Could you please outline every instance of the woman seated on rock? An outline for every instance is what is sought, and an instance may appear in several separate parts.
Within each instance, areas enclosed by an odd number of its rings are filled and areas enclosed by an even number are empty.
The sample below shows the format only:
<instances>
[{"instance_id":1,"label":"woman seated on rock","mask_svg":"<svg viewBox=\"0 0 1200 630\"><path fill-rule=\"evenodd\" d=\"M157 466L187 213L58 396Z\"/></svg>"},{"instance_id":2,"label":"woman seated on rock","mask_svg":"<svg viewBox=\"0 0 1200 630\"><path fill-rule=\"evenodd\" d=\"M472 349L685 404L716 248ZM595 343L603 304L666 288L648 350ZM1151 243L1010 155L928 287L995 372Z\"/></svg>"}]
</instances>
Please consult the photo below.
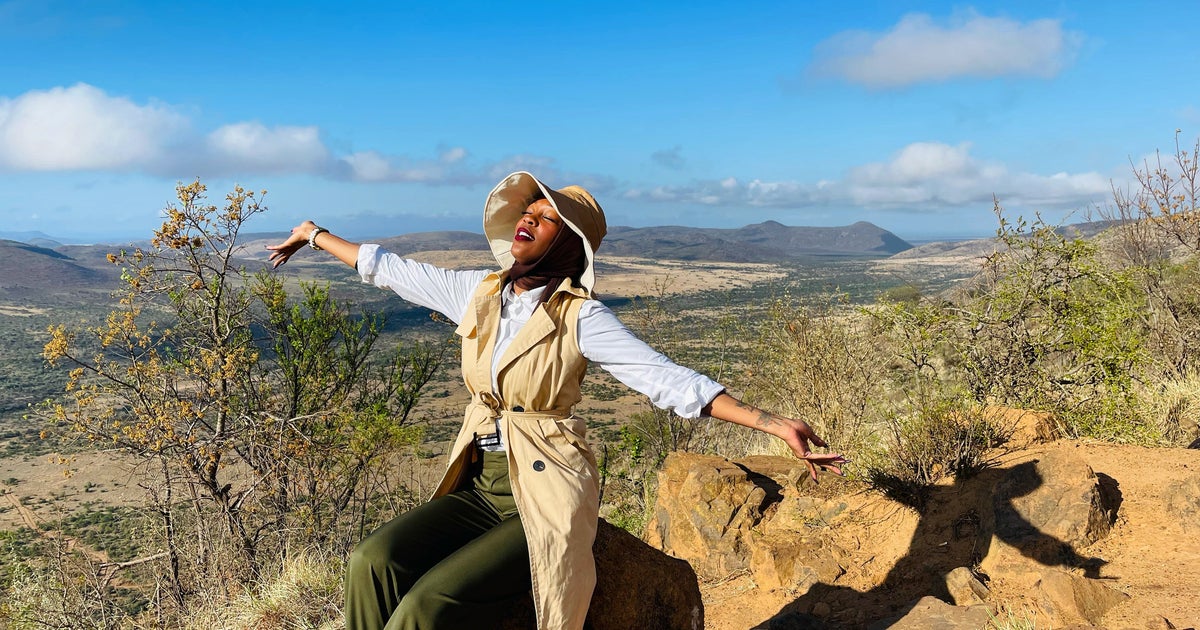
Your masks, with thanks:
<instances>
[{"instance_id":1,"label":"woman seated on rock","mask_svg":"<svg viewBox=\"0 0 1200 630\"><path fill-rule=\"evenodd\" d=\"M482 224L500 271L452 271L405 259L373 245L351 243L308 221L294 228L286 242L270 247L270 259L277 268L306 245L327 252L356 269L364 281L392 290L410 302L438 311L456 323L462 342L462 374L471 398L443 479L432 500L391 520L365 538L351 554L346 579L346 625L349 630L374 628L434 630L493 627L493 617L510 609L514 600L532 591L538 625L541 630L579 630L583 626L596 577L592 549L598 523L598 473L583 421L572 414L589 361L593 361L657 405L689 418L706 415L757 429L783 439L808 466L815 481L818 468L841 474L839 454L814 454L808 445L827 446L804 421L778 416L737 400L711 379L676 364L637 339L592 293L595 282L594 254L607 230L602 208L586 190L574 185L554 191L525 171L505 177L487 197Z\"/></svg>"}]
</instances>

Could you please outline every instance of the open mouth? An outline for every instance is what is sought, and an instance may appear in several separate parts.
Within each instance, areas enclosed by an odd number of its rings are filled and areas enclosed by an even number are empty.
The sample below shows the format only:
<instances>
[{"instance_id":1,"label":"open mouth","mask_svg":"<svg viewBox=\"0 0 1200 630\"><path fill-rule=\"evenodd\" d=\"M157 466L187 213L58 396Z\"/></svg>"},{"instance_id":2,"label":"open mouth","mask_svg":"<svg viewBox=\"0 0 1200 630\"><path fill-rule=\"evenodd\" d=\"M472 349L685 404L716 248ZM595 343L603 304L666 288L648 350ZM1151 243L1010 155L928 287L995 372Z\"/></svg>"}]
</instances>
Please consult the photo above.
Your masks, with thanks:
<instances>
[{"instance_id":1,"label":"open mouth","mask_svg":"<svg viewBox=\"0 0 1200 630\"><path fill-rule=\"evenodd\" d=\"M522 227L517 229L514 240L523 241L533 241L534 239L533 235L526 228Z\"/></svg>"}]
</instances>

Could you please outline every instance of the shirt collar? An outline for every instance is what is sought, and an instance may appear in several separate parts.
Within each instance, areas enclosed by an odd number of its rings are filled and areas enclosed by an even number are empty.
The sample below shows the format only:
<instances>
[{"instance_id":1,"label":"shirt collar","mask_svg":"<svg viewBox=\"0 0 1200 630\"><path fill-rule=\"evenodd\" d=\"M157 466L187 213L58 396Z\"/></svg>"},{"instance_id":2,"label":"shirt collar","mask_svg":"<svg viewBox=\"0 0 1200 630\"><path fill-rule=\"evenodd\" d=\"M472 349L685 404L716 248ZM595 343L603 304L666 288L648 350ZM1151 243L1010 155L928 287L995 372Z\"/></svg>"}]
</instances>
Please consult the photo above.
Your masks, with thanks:
<instances>
[{"instance_id":1,"label":"shirt collar","mask_svg":"<svg viewBox=\"0 0 1200 630\"><path fill-rule=\"evenodd\" d=\"M513 283L510 282L505 284L502 293L502 305L517 304L526 307L536 304L545 289L545 286L527 290L520 294L516 294L513 288Z\"/></svg>"}]
</instances>

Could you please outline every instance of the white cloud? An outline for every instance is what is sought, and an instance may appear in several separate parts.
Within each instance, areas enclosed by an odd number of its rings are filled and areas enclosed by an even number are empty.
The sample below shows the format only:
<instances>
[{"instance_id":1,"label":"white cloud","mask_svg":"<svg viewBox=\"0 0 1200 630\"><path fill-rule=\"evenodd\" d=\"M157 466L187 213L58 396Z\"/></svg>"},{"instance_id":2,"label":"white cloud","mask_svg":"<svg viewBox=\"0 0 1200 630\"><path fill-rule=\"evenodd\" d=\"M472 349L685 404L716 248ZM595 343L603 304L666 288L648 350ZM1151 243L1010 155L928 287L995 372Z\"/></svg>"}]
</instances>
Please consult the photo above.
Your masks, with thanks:
<instances>
[{"instance_id":1,"label":"white cloud","mask_svg":"<svg viewBox=\"0 0 1200 630\"><path fill-rule=\"evenodd\" d=\"M348 167L349 179L366 182L376 182L387 181L392 168L387 159L378 153L373 151L352 153L340 159Z\"/></svg>"},{"instance_id":2,"label":"white cloud","mask_svg":"<svg viewBox=\"0 0 1200 630\"><path fill-rule=\"evenodd\" d=\"M361 182L417 182L429 184L459 185L463 184L480 183L484 180L480 173L471 170L466 163L469 153L463 147L451 147L442 151L436 159L419 160L400 156L387 156L374 151L359 152L338 158L341 165L339 172L348 179Z\"/></svg>"},{"instance_id":3,"label":"white cloud","mask_svg":"<svg viewBox=\"0 0 1200 630\"><path fill-rule=\"evenodd\" d=\"M1041 19L1023 23L1006 18L982 16L972 12L952 19L945 25L937 24L928 14L908 14L886 33L853 31L840 34L818 45L815 54L817 58L809 70L820 76L832 76L873 88L896 88L920 83L944 81L963 77L990 78L1005 76L1028 76L1047 78L1055 76L1072 60L1082 41L1082 35L1064 30L1059 20Z\"/></svg>"},{"instance_id":4,"label":"white cloud","mask_svg":"<svg viewBox=\"0 0 1200 630\"><path fill-rule=\"evenodd\" d=\"M918 142L906 146L888 163L869 164L856 168L852 174L852 178L864 182L873 182L886 185L907 184L937 178L960 176L976 168L969 154L969 144L964 144L954 147L941 143L929 142Z\"/></svg>"},{"instance_id":5,"label":"white cloud","mask_svg":"<svg viewBox=\"0 0 1200 630\"><path fill-rule=\"evenodd\" d=\"M493 164L471 165L465 147L445 147L433 158L394 156L371 150L337 156L327 147L317 126L269 126L257 121L226 124L206 133L194 131L188 117L167 105L158 103L139 104L128 98L110 96L100 89L83 83L70 87L28 92L13 98L0 98L0 172L62 171L146 172L172 178L288 173L365 182L419 182L434 185L472 185L492 181L491 173L514 163L529 165L548 164L546 157L514 156Z\"/></svg>"},{"instance_id":6,"label":"white cloud","mask_svg":"<svg viewBox=\"0 0 1200 630\"><path fill-rule=\"evenodd\" d=\"M188 120L165 106L155 104L139 105L125 98L113 97L90 85L78 84L68 88L59 87L43 91L30 91L14 99L0 99L0 168L7 170L38 171L74 170L118 170L135 168L154 162L162 156L163 139L175 137L187 131Z\"/></svg>"},{"instance_id":7,"label":"white cloud","mask_svg":"<svg viewBox=\"0 0 1200 630\"><path fill-rule=\"evenodd\" d=\"M317 127L281 126L270 128L256 122L245 122L222 126L209 134L205 143L212 163L230 171L275 172L315 172L327 167L330 157L329 152L322 142Z\"/></svg>"},{"instance_id":8,"label":"white cloud","mask_svg":"<svg viewBox=\"0 0 1200 630\"><path fill-rule=\"evenodd\" d=\"M615 189L615 181L608 177L564 172L549 157L519 154L487 162L473 161L465 146L441 147L433 157L411 157L368 150L336 155L323 140L317 126L271 126L255 121L228 123L210 131L194 130L190 118L165 103L138 103L126 97L110 96L97 87L82 84L28 92L12 98L0 98L0 173L38 171L139 172L175 179L220 176L242 177L259 174L304 174L316 177L368 183L420 183L428 185L475 186L491 184L515 170L531 170L553 185L579 183L598 193Z\"/></svg>"},{"instance_id":9,"label":"white cloud","mask_svg":"<svg viewBox=\"0 0 1200 630\"><path fill-rule=\"evenodd\" d=\"M488 180L499 181L508 174L519 171L526 171L537 173L540 180L552 182L561 181L560 172L554 164L554 160L548 157L524 154L517 154L505 158L494 163L487 172Z\"/></svg>"},{"instance_id":10,"label":"white cloud","mask_svg":"<svg viewBox=\"0 0 1200 630\"><path fill-rule=\"evenodd\" d=\"M814 183L752 180L744 183L732 178L695 182L687 186L629 189L624 194L626 199L660 202L679 202L718 206L758 206L788 208L804 208L822 206L859 206L867 208L925 210L990 203L994 196L1014 206L1062 209L1083 207L1107 197L1111 192L1109 179L1096 173L1058 173L1047 175L1012 171L1002 164L978 159L970 155L970 144L950 145L933 141L907 145L885 162L871 163L852 168L839 180L825 180Z\"/></svg>"}]
</instances>

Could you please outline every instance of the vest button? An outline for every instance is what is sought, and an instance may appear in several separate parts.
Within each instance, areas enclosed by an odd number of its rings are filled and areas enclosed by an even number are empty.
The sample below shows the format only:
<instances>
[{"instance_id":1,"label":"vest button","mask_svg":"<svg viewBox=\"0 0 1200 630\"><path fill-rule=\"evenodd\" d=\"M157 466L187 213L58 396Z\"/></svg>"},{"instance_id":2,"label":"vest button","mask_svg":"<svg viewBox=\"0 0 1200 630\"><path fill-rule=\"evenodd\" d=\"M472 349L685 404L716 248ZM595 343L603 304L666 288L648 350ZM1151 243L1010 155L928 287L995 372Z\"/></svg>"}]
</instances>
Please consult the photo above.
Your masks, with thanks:
<instances>
[{"instance_id":1,"label":"vest button","mask_svg":"<svg viewBox=\"0 0 1200 630\"><path fill-rule=\"evenodd\" d=\"M533 470L539 472L543 471L545 469L545 465L543 461L539 460L535 460L532 465Z\"/></svg>"},{"instance_id":2,"label":"vest button","mask_svg":"<svg viewBox=\"0 0 1200 630\"><path fill-rule=\"evenodd\" d=\"M525 411L523 407L521 406L514 406L512 409L513 412L523 412Z\"/></svg>"}]
</instances>

